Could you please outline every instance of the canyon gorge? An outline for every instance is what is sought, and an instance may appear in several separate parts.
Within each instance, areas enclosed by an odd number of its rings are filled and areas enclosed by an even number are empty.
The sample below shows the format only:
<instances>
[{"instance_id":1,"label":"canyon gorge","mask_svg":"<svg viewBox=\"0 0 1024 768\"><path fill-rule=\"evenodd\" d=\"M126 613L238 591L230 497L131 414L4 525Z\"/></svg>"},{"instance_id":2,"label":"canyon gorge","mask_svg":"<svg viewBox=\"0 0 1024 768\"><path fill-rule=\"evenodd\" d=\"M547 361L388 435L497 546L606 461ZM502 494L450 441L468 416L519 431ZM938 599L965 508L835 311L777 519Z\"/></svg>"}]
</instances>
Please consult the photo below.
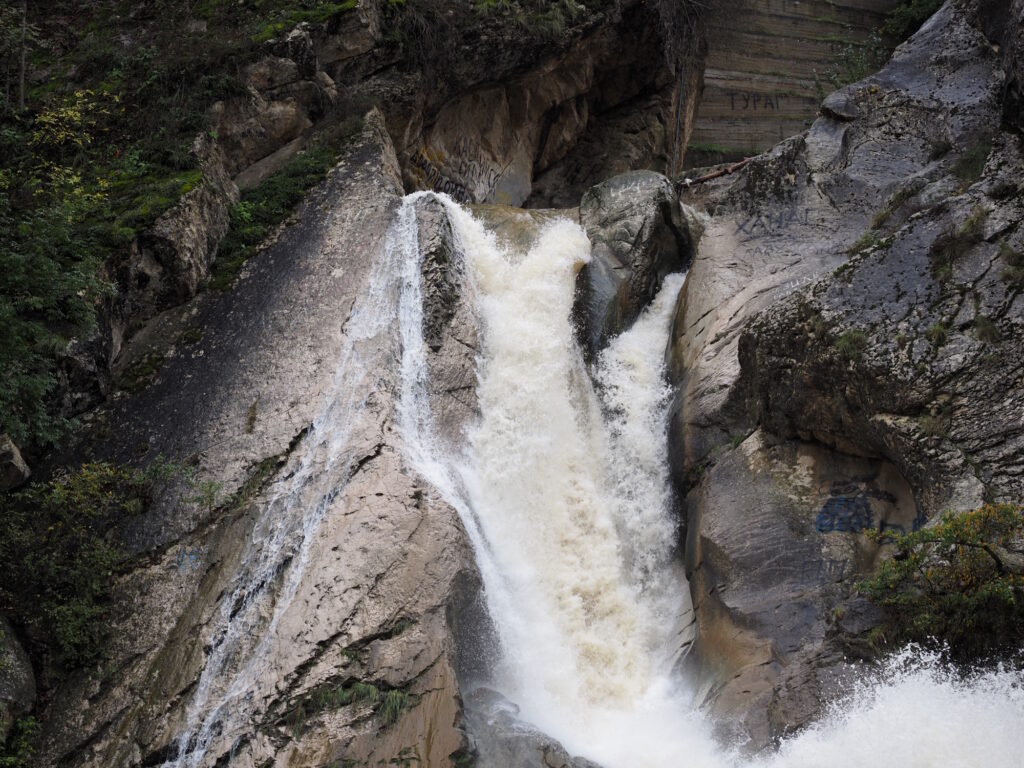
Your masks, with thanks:
<instances>
[{"instance_id":1,"label":"canyon gorge","mask_svg":"<svg viewBox=\"0 0 1024 768\"><path fill-rule=\"evenodd\" d=\"M229 41L232 79L202 104L202 130L188 129L188 184L173 176L174 198L109 251L90 329L61 346L44 406L70 421L67 436L47 443L10 417L0 449L5 507L75 502L75 494L32 496L43 483L69 490L72 467L129 467L160 474L143 499L93 524L119 555L103 568L97 651L71 664L13 587L0 592L0 732L11 768L316 768L390 765L447 768L755 768L1019 766L1024 754L1024 523L1024 110L1024 0L953 0L934 4L905 36L879 30L906 4L876 0L488 2L362 0L267 9L268 3L112 3L87 20L81 41L54 43L28 73L32 88L104 93L80 52L108 34L126 51ZM956 619L975 638L916 642L878 582L954 516L980 511L1017 522L996 541L957 540L926 566L933 580L958 546L975 550L999 585L999 633ZM306 161L328 158L265 223L261 208ZM46 563L12 534L4 557ZM126 138L110 131L111 163L130 155ZM75 12L62 4L54 27L68 28Z\"/></svg>"}]
</instances>

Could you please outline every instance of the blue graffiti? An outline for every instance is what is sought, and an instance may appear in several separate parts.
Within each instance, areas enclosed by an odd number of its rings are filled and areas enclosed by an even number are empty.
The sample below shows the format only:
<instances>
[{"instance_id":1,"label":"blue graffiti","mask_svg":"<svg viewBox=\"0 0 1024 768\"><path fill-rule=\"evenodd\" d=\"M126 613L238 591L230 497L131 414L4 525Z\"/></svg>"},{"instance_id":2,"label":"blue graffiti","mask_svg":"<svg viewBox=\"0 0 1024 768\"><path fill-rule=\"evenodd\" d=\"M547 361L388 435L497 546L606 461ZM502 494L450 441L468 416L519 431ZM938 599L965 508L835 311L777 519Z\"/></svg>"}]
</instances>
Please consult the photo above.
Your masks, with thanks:
<instances>
[{"instance_id":1,"label":"blue graffiti","mask_svg":"<svg viewBox=\"0 0 1024 768\"><path fill-rule=\"evenodd\" d=\"M873 515L869 501L863 493L853 497L843 496L835 496L828 499L819 512L816 518L816 530L823 533L832 532L843 532L856 533L873 527Z\"/></svg>"},{"instance_id":2,"label":"blue graffiti","mask_svg":"<svg viewBox=\"0 0 1024 768\"><path fill-rule=\"evenodd\" d=\"M198 547L194 547L187 549L183 547L179 552L171 567L175 568L180 572L184 572L199 569L203 552L202 548Z\"/></svg>"}]
</instances>

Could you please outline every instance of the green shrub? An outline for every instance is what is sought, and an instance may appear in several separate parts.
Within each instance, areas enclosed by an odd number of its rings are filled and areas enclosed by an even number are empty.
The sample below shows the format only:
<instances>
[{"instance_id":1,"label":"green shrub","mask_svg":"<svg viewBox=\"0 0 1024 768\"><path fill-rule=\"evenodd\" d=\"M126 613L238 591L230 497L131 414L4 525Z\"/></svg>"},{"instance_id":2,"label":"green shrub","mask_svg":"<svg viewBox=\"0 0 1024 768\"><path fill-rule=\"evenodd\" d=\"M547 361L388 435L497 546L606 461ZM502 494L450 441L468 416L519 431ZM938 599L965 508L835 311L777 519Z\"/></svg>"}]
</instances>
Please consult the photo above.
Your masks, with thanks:
<instances>
[{"instance_id":1,"label":"green shrub","mask_svg":"<svg viewBox=\"0 0 1024 768\"><path fill-rule=\"evenodd\" d=\"M381 720L385 726L395 724L403 712L411 706L412 702L410 695L403 691L399 690L390 690L385 695L378 711Z\"/></svg>"},{"instance_id":2,"label":"green shrub","mask_svg":"<svg viewBox=\"0 0 1024 768\"><path fill-rule=\"evenodd\" d=\"M886 206L875 215L872 222L872 229L880 229L902 205L920 191L920 184L909 184L901 188L891 195L887 201Z\"/></svg>"},{"instance_id":3,"label":"green shrub","mask_svg":"<svg viewBox=\"0 0 1024 768\"><path fill-rule=\"evenodd\" d=\"M988 211L981 206L975 206L958 231L960 237L971 242L979 242L982 238L985 223L988 216Z\"/></svg>"},{"instance_id":4,"label":"green shrub","mask_svg":"<svg viewBox=\"0 0 1024 768\"><path fill-rule=\"evenodd\" d=\"M347 684L335 685L321 685L302 698L285 716L285 722L292 730L293 736L298 737L305 731L308 720L324 712L359 703L368 704L384 725L389 726L396 722L403 712L417 703L417 697L399 689L382 688L372 683L357 680Z\"/></svg>"},{"instance_id":5,"label":"green shrub","mask_svg":"<svg viewBox=\"0 0 1024 768\"><path fill-rule=\"evenodd\" d=\"M872 33L864 40L847 40L825 71L825 80L833 90L837 90L848 84L860 81L881 69L891 54L891 47L876 33Z\"/></svg>"},{"instance_id":6,"label":"green shrub","mask_svg":"<svg viewBox=\"0 0 1024 768\"><path fill-rule=\"evenodd\" d=\"M992 149L991 138L985 138L963 151L951 167L951 172L967 186L971 185L981 178L988 157Z\"/></svg>"},{"instance_id":7,"label":"green shrub","mask_svg":"<svg viewBox=\"0 0 1024 768\"><path fill-rule=\"evenodd\" d=\"M293 3L293 7L284 7L274 12L271 18L266 20L260 30L252 36L254 42L261 43L288 32L295 28L300 23L320 24L356 7L356 0L345 0L341 2L325 2L321 0L313 0L308 2ZM283 3L279 5L288 6Z\"/></svg>"},{"instance_id":8,"label":"green shrub","mask_svg":"<svg viewBox=\"0 0 1024 768\"><path fill-rule=\"evenodd\" d=\"M60 475L50 482L31 484L27 489L0 497L0 609L16 624L24 628L33 644L47 651L64 668L78 667L96 659L100 654L105 633L104 622L114 578L127 559L114 537L115 525L144 511L160 487L181 472L173 466L159 460L144 470L104 463L85 464L72 472Z\"/></svg>"},{"instance_id":9,"label":"green shrub","mask_svg":"<svg viewBox=\"0 0 1024 768\"><path fill-rule=\"evenodd\" d=\"M969 252L971 248L981 240L988 211L977 205L958 230L949 229L938 237L932 244L929 251L933 276L941 283L952 281L956 262Z\"/></svg>"},{"instance_id":10,"label":"green shrub","mask_svg":"<svg viewBox=\"0 0 1024 768\"><path fill-rule=\"evenodd\" d=\"M875 535L878 540L894 548L894 557L882 563L872 578L856 585L859 591L888 610L893 627L885 635L890 642L937 640L946 643L959 657L974 657L1005 649L1016 651L1024 631L1024 555L1009 549L1024 536L1024 516L1019 505L988 505L971 512L944 515L940 523L906 535L890 531Z\"/></svg>"},{"instance_id":11,"label":"green shrub","mask_svg":"<svg viewBox=\"0 0 1024 768\"><path fill-rule=\"evenodd\" d=\"M904 0L894 9L890 11L882 27L883 34L892 36L902 41L906 39L918 30L928 18L932 15L941 7L943 0Z\"/></svg>"},{"instance_id":12,"label":"green shrub","mask_svg":"<svg viewBox=\"0 0 1024 768\"><path fill-rule=\"evenodd\" d=\"M280 223L284 221L312 187L324 178L336 160L337 152L329 147L316 147L296 156L279 172L269 177L256 187L245 192L230 214L230 229L220 245L212 272L210 287L216 290L226 290L231 286L244 264Z\"/></svg>"},{"instance_id":13,"label":"green shrub","mask_svg":"<svg viewBox=\"0 0 1024 768\"><path fill-rule=\"evenodd\" d=\"M868 343L868 337L865 332L858 330L853 330L844 333L835 341L835 347L843 358L847 360L853 360L860 359Z\"/></svg>"},{"instance_id":14,"label":"green shrub","mask_svg":"<svg viewBox=\"0 0 1024 768\"><path fill-rule=\"evenodd\" d=\"M975 335L981 342L991 343L999 342L1000 334L998 326L993 320L983 315L978 315L975 320L974 325Z\"/></svg>"},{"instance_id":15,"label":"green shrub","mask_svg":"<svg viewBox=\"0 0 1024 768\"><path fill-rule=\"evenodd\" d=\"M949 326L945 323L940 321L933 324L926 333L926 337L931 341L934 346L939 347L944 346L948 339Z\"/></svg>"},{"instance_id":16,"label":"green shrub","mask_svg":"<svg viewBox=\"0 0 1024 768\"><path fill-rule=\"evenodd\" d=\"M1005 241L999 243L999 255L1006 265L1002 273L1003 278L1013 286L1019 289L1024 287L1024 254L1015 250Z\"/></svg>"},{"instance_id":17,"label":"green shrub","mask_svg":"<svg viewBox=\"0 0 1024 768\"><path fill-rule=\"evenodd\" d=\"M40 730L38 722L31 716L18 719L13 724L5 743L0 745L0 768L30 768L33 764L32 759L36 751L36 745Z\"/></svg>"},{"instance_id":18,"label":"green shrub","mask_svg":"<svg viewBox=\"0 0 1024 768\"><path fill-rule=\"evenodd\" d=\"M850 255L857 255L866 252L880 244L882 241L878 234L872 231L866 232L848 248L847 253Z\"/></svg>"}]
</instances>

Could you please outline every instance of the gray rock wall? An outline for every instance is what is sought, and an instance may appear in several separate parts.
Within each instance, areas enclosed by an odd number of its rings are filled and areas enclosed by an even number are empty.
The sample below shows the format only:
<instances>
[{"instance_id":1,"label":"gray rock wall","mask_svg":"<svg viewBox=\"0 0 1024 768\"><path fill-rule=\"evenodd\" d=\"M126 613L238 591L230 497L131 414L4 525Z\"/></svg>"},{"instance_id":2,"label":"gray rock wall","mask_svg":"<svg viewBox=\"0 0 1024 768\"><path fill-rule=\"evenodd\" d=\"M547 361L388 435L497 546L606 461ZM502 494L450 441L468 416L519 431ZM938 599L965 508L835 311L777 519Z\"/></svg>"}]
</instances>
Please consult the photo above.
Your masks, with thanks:
<instances>
[{"instance_id":1,"label":"gray rock wall","mask_svg":"<svg viewBox=\"0 0 1024 768\"><path fill-rule=\"evenodd\" d=\"M946 509L967 510L989 500L1019 499L1022 435L1020 387L1023 307L1010 264L1020 250L1020 136L1000 132L1006 61L983 31L975 6L948 3L879 73L829 96L812 128L752 161L736 173L684 191L683 199L712 215L680 299L668 358L678 390L670 436L674 472L686 496L687 562L700 636L689 663L714 713L754 750L813 717L844 675L846 662L866 653L865 634L881 619L850 590L888 554L863 534L867 530L913 530Z\"/></svg>"}]
</instances>

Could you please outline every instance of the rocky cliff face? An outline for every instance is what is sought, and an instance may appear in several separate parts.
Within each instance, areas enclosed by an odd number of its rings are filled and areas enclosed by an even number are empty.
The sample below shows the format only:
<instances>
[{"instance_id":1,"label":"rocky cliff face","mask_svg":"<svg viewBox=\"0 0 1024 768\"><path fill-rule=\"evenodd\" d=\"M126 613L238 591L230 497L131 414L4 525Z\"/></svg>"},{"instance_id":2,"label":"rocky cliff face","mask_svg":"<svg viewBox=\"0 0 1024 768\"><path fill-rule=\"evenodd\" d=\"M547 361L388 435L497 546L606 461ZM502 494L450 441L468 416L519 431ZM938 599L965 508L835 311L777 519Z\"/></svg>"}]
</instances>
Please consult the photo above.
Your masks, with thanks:
<instances>
[{"instance_id":1,"label":"rocky cliff face","mask_svg":"<svg viewBox=\"0 0 1024 768\"><path fill-rule=\"evenodd\" d=\"M1020 351L1023 313L1017 271L1021 215L1020 135L999 131L1007 67L975 7L948 3L878 74L830 95L811 129L752 161L738 173L697 187L683 197L712 215L678 306L671 358L679 391L672 434L676 474L686 494L687 564L701 632L693 660L716 714L733 719L754 749L809 719L842 678L846 654L857 655L857 638L877 621L849 589L887 554L863 535L866 530L915 530L943 510L967 510L983 503L1021 497Z\"/></svg>"},{"instance_id":2,"label":"rocky cliff face","mask_svg":"<svg viewBox=\"0 0 1024 768\"><path fill-rule=\"evenodd\" d=\"M941 512L1022 494L1022 171L1019 112L1021 3L949 4L880 73L827 97L813 126L729 175L689 188L646 170L595 183L621 169L677 169L700 79L662 50L656 4L626 1L584 12L555 34L516 36L514 22L441 2L402 22L403 48L388 36L394 10L380 2L280 35L244 70L248 95L213 106L217 141L197 147L208 160L202 183L135 245L116 342L134 333L118 365L161 351L167 361L143 392L119 395L88 418L96 454L124 461L180 457L208 484L207 498L169 497L123 532L140 565L121 582L109 659L65 684L48 704L41 765L172 765L201 749L217 765L450 764L469 758L460 689L487 661L464 641L486 631L472 555L457 515L402 460L398 421L400 339L370 316L401 292L388 234L405 188L440 189L463 201L576 206L595 253L579 278L576 311L591 352L632 321L668 273L690 265L667 354L676 391L670 432L674 478L683 498L686 558L699 636L684 665L727 734L756 750L813 717L843 679L878 617L849 590L886 555L863 531L917 528ZM424 197L416 202L418 242L422 293L427 388L442 438L455 446L475 411L477 327L444 207ZM231 293L200 295L230 204L371 95L385 99L387 116L372 111L326 183L310 193L293 226L251 260ZM510 764L585 765L480 691L468 727L493 730L496 759ZM744 122L757 143L804 118L772 114L769 127ZM752 86L781 113L780 79L762 70ZM708 121L737 83L711 72ZM491 228L511 238L520 214L494 208ZM815 4L784 10L816 34ZM7 712L26 710L27 684L2 698ZM885 8L863 2L850 12L862 20Z\"/></svg>"},{"instance_id":3,"label":"rocky cliff face","mask_svg":"<svg viewBox=\"0 0 1024 768\"><path fill-rule=\"evenodd\" d=\"M378 103L384 111L408 188L440 190L463 202L572 206L585 188L612 173L642 166L671 171L687 142L689 112L675 108L680 98L693 108L699 87L700 55L682 72L670 68L657 2L594 3L591 7L502 4L472 8L445 0L428 0L402 9L370 1L321 25L304 25L267 44L268 56L244 70L250 96L218 103L212 110L218 138L242 187L291 154L321 124L361 103ZM702 44L695 26L673 45L699 53Z\"/></svg>"},{"instance_id":4,"label":"rocky cliff face","mask_svg":"<svg viewBox=\"0 0 1024 768\"><path fill-rule=\"evenodd\" d=\"M782 140L804 131L817 116L822 94L831 89L830 78L849 77L849 72L863 68L872 55L871 40L889 11L898 5L897 0L851 0L843 3L824 0L743 0L712 7L708 17L708 55L700 108L694 122L688 165L692 166L758 154Z\"/></svg>"},{"instance_id":5,"label":"rocky cliff face","mask_svg":"<svg viewBox=\"0 0 1024 768\"><path fill-rule=\"evenodd\" d=\"M238 64L239 93L211 104L206 115L212 131L197 138L192 153L202 170L199 182L153 225L139 235L109 272L118 294L103 310L98 336L69 350L62 374L63 412L72 417L95 407L113 391L112 381L138 357L124 346L157 315L190 300L206 286L240 192L258 185L311 145L350 131L370 106L381 108L395 147L404 188L443 191L459 201L573 207L586 188L613 174L642 167L670 173L681 165L700 86L703 43L697 22L676 24L671 41L665 39L664 14L671 4L634 1L550 6L526 0L521 4L468 5L447 0L423 0L402 4L365 0L339 9L322 22L302 22L255 46ZM206 22L193 22L188 33L202 39Z\"/></svg>"},{"instance_id":6,"label":"rocky cliff face","mask_svg":"<svg viewBox=\"0 0 1024 768\"><path fill-rule=\"evenodd\" d=\"M464 743L458 728L459 697L450 624L471 592L475 569L457 516L403 466L395 436L395 333L375 312L386 312L390 268L377 262L401 192L396 160L379 114L374 113L326 184L308 198L296 226L251 263L234 291L190 306L187 314L203 331L202 340L177 350L154 383L138 396L118 401L95 419L111 429L101 453L190 456L200 476L214 483L214 497L198 505L185 498L168 498L132 529L141 565L122 581L106 667L82 672L51 704L41 763L107 766L175 764L203 748L206 762L321 765L344 759L370 764L414 755L430 765L445 765ZM433 367L444 370L435 399L460 398L444 411L451 430L473 407L458 391L473 359L447 352L473 336L472 323L451 291L437 299L455 308L435 329L438 342ZM434 217L425 226L437 233L423 266L441 295L454 262L444 245L444 220Z\"/></svg>"}]
</instances>

